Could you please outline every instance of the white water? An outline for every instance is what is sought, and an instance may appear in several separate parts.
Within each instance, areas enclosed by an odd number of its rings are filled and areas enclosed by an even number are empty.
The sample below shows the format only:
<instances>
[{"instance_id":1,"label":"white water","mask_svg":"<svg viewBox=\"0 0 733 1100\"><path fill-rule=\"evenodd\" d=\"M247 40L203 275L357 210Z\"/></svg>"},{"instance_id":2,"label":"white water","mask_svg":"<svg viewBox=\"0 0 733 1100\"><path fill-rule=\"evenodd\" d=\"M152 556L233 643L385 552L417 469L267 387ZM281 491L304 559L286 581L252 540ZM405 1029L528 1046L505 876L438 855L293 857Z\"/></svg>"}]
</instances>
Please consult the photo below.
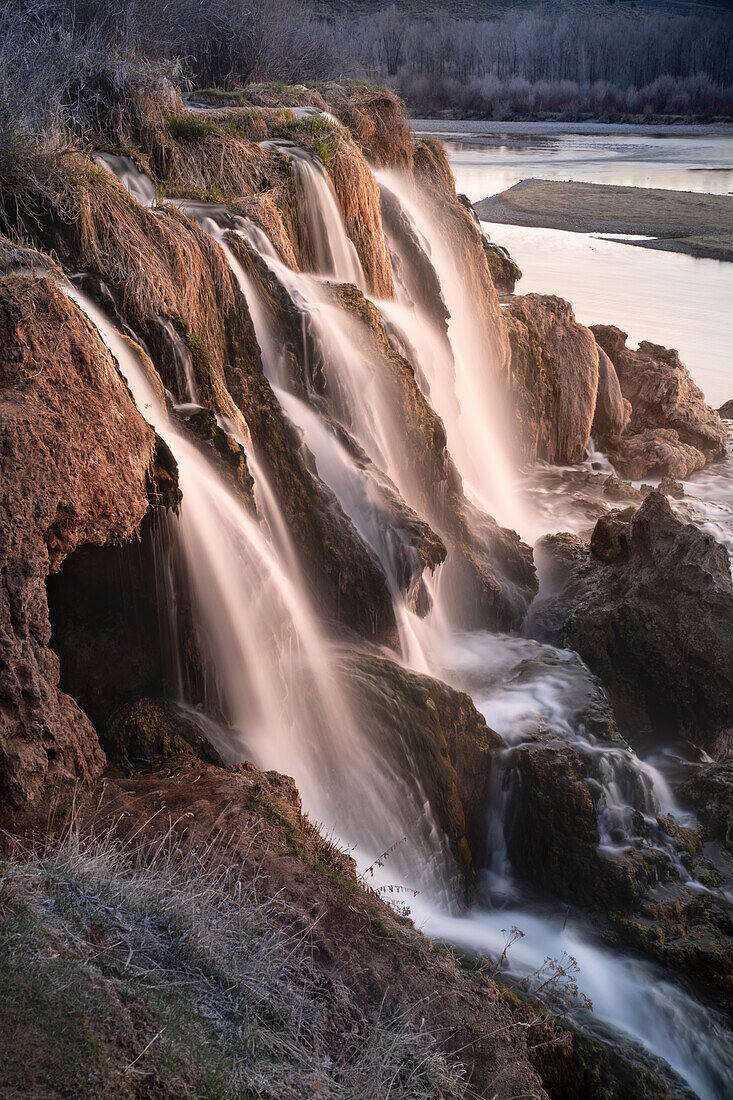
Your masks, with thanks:
<instances>
[{"instance_id":1,"label":"white water","mask_svg":"<svg viewBox=\"0 0 733 1100\"><path fill-rule=\"evenodd\" d=\"M156 199L156 189L152 180L137 169L130 157L101 152L94 155L94 159L97 165L103 168L120 180L134 198L143 206L152 206Z\"/></svg>"},{"instance_id":2,"label":"white water","mask_svg":"<svg viewBox=\"0 0 733 1100\"><path fill-rule=\"evenodd\" d=\"M342 702L336 683L331 689L330 656L297 578L291 554L277 553L239 502L173 426L154 394L135 397L178 458L184 497L181 524L193 527L183 536L231 716L242 732L239 755L245 752L263 766L294 774L307 808L358 845L362 867L379 848L374 823L387 824L387 847L403 831L413 839L420 834L426 811L404 777L385 777L358 730L340 710ZM436 605L427 622L411 614L397 593L405 661L470 691L491 725L504 736L510 754L539 726L585 755L603 773L598 809L603 841L622 846L630 837L629 808L636 805L652 820L656 810L677 811L663 775L623 749L601 743L584 727L588 698L598 687L575 656L537 643L489 634L460 634L450 630L441 612L440 579L428 583ZM566 909L546 900L541 907L525 901L504 861L488 887L499 902L466 918L450 918L427 892L416 903L428 933L498 956L503 945L500 930L517 923L528 934L512 951L512 970L531 972L546 956L571 951L581 964L580 987L595 1001L595 1019L633 1036L671 1064L704 1099L722 1097L733 1070L732 1044L718 1014L702 1006L659 969L599 946L592 930L572 918L562 927ZM319 278L338 277L330 261L314 275L296 275L281 263L260 232L240 226L251 243L316 325L331 382L350 414L350 425L373 466L360 465L310 404L290 392L287 368L257 295L231 251L223 246L248 298L267 374L287 412L303 431L321 476L334 492L391 579L398 577L399 547L390 542L379 475L386 472L409 502L410 484L400 480L400 441L379 380L360 348L345 315L328 300ZM450 257L442 254L440 240L414 196L391 177L388 184L404 197L405 207L434 259L449 309L459 310L464 325L450 325L455 371L464 375L461 394L451 391L453 366L435 349L428 322L406 302L379 306L419 351L420 365L434 374L428 383L435 405L444 397L450 448L470 437L479 449L466 448L462 470L477 499L489 501L502 467L502 449L496 436L487 442L478 369L486 371L473 338L465 338L471 303L458 303ZM287 531L271 490L253 463L261 500L276 542L287 544ZM305 172L303 185L311 203L319 204L322 180ZM315 667L315 712L299 685ZM330 202L324 219L332 237L346 236L341 219L334 220ZM487 811L487 826L502 857L503 830ZM426 859L440 861L439 839ZM349 247L328 245L344 258Z\"/></svg>"},{"instance_id":3,"label":"white water","mask_svg":"<svg viewBox=\"0 0 733 1100\"><path fill-rule=\"evenodd\" d=\"M193 582L198 620L218 678L216 694L231 725L226 730L211 723L206 728L220 754L232 763L251 758L259 767L293 775L309 814L333 828L344 843L357 847L363 868L409 830L413 844L410 865L400 868L411 885L428 885L438 896L445 895L449 876L443 840L436 832L419 785L409 777L385 773L385 766L362 733L334 673L331 655L302 584L284 566L262 529L203 454L173 422L135 352L96 305L70 285L64 289L93 322L118 363L141 413L166 443L176 459L183 501L177 531Z\"/></svg>"},{"instance_id":4,"label":"white water","mask_svg":"<svg viewBox=\"0 0 733 1100\"><path fill-rule=\"evenodd\" d=\"M526 935L511 950L506 973L518 979L542 966L547 956L559 959L565 952L576 959L580 969L580 987L593 1003L592 1018L580 1012L575 1019L598 1031L597 1021L637 1041L668 1063L703 1100L726 1100L733 1075L733 1046L726 1023L719 1013L699 1005L657 967L597 945L591 931L572 918L568 920L564 909L534 910L526 906L491 910L477 910L460 920L425 907L418 898L414 908L428 934L479 953L499 957L504 946L503 931L517 925Z\"/></svg>"},{"instance_id":5,"label":"white water","mask_svg":"<svg viewBox=\"0 0 733 1100\"><path fill-rule=\"evenodd\" d=\"M343 221L335 193L328 174L319 160L311 156L298 146L287 141L270 141L262 143L264 147L276 149L290 159L295 179L299 202L299 210L307 230L313 256L314 270L339 282L353 283L363 290L365 286L365 280L354 244L343 231Z\"/></svg>"},{"instance_id":6,"label":"white water","mask_svg":"<svg viewBox=\"0 0 733 1100\"><path fill-rule=\"evenodd\" d=\"M408 300L397 301L405 308L398 312L388 304L384 312L403 328L418 352L419 363L429 382L431 403L445 424L449 450L459 469L467 492L476 504L502 524L516 529L522 525L515 482L515 473L508 458L509 448L499 411L501 404L494 380L499 366L488 358L483 334L477 320L478 310L450 249L424 202L407 181L397 172L378 172L378 183L397 197L435 269L449 314L448 333L453 359L453 370L445 358L442 342L431 332L434 323ZM390 241L390 247L396 250L396 242Z\"/></svg>"},{"instance_id":7,"label":"white water","mask_svg":"<svg viewBox=\"0 0 733 1100\"><path fill-rule=\"evenodd\" d=\"M185 342L171 321L161 318L158 322L161 328L165 333L174 358L180 401L200 406L201 401L195 375L191 353Z\"/></svg>"}]
</instances>

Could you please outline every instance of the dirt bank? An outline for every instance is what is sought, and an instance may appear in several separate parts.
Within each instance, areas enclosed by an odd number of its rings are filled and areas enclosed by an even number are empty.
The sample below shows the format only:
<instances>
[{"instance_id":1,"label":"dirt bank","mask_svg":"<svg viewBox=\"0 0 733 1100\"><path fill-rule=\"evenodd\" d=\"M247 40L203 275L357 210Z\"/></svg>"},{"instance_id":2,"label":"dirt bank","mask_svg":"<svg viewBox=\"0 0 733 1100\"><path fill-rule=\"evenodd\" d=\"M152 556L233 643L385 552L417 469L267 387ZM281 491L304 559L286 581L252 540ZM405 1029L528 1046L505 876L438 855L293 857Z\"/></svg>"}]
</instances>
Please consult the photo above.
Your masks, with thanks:
<instances>
[{"instance_id":1,"label":"dirt bank","mask_svg":"<svg viewBox=\"0 0 733 1100\"><path fill-rule=\"evenodd\" d=\"M599 232L613 234L638 234L656 239L631 241L627 243L721 260L733 260L733 196L622 186L528 179L499 194L480 201L473 206L479 217L487 221L526 226L551 228L575 232Z\"/></svg>"}]
</instances>

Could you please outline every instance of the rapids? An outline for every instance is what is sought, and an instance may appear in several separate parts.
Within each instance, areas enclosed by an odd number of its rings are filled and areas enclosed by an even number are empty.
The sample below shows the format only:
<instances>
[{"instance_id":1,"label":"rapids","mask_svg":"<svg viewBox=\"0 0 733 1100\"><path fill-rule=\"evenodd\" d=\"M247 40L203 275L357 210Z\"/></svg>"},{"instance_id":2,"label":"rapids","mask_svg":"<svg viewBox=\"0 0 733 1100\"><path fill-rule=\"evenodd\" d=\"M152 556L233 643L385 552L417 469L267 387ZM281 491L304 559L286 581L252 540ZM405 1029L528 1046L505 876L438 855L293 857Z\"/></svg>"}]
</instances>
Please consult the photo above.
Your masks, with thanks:
<instances>
[{"instance_id":1,"label":"rapids","mask_svg":"<svg viewBox=\"0 0 733 1100\"><path fill-rule=\"evenodd\" d=\"M504 808L516 753L537 728L578 752L597 779L601 844L611 848L634 844L639 812L651 828L658 813L671 813L684 823L662 753L655 768L626 747L595 736L586 721L590 699L607 706L600 685L576 655L518 635L464 631L453 621L444 565L422 580L432 605L426 616L417 615L412 597L422 569L396 518L395 499L419 510L422 471L409 472L384 380L370 360L357 323L329 294L329 282L346 280L364 290L366 282L327 174L320 163L298 147L278 145L293 163L299 207L310 245L311 271L291 271L256 224L208 203L185 207L223 248L251 312L267 378L288 417L300 429L318 472L384 570L393 597L404 664L467 691L506 745L495 781L496 800L486 808L488 863L483 872L479 906L464 916L450 908L448 852L416 778L392 773L374 749L365 717L354 713L338 673L334 645L313 609L280 507L253 450L229 422L221 425L243 445L254 477L259 517L249 514L200 449L195 446L147 375L140 358L96 306L74 289L67 290L94 323L125 375L139 409L176 456L183 499L179 517L169 520L172 537L186 559L205 653L212 669L205 732L228 761L249 760L294 776L306 809L352 848L362 870L403 835L409 839L381 879L422 890L412 907L427 933L478 953L501 954L502 930L517 924L527 934L511 951L507 973L532 973L546 956L574 955L580 966L579 987L593 999L594 1014L580 1013L577 1022L603 1036L630 1035L667 1063L703 1098L720 1098L733 1074L733 1039L719 1013L702 1003L664 970L601 944L600 930L553 899L530 893L516 880L506 854ZM446 337L396 277L396 301L375 301L391 339L411 358L418 383L445 425L448 450L458 466L469 500L532 541L547 530L589 530L588 512L567 504L574 480L609 465L603 456L591 454L584 466L525 476L514 470L474 317L474 304L434 216L407 180L392 172L378 174L379 185L396 201L433 267L449 316ZM235 254L233 233L279 283L308 327L334 402L328 413L313 384L299 388L259 289ZM733 546L733 464L729 461L693 477L678 509ZM105 163L141 201L151 202L149 189L120 158L106 158ZM196 402L200 397L182 349L178 401ZM195 716L181 672L179 704ZM396 272L410 261L389 240ZM593 499L601 510L612 508L596 485ZM166 599L175 603L174 580L168 569Z\"/></svg>"}]
</instances>

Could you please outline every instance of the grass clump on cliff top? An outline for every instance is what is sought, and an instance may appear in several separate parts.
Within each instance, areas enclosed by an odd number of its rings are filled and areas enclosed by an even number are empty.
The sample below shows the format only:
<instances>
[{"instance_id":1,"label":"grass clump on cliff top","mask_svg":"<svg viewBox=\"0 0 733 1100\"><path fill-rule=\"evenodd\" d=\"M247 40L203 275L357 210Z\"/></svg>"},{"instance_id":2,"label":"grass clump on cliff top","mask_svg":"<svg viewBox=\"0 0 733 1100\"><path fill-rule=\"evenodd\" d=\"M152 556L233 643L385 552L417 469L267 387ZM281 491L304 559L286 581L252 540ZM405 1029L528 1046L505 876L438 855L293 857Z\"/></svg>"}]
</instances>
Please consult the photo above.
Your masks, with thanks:
<instances>
[{"instance_id":1,"label":"grass clump on cliff top","mask_svg":"<svg viewBox=\"0 0 733 1100\"><path fill-rule=\"evenodd\" d=\"M40 854L20 853L19 858L0 864L0 1090L1 1094L72 1095L82 1100L138 1097L142 1080L155 1083L155 1096L192 1100L204 1097L226 1100L250 1096L283 1100L319 1095L326 1100L392 1098L462 1097L467 1095L463 1067L446 1062L428 1034L410 1029L403 1019L367 1021L346 986L321 976L311 961L302 935L284 932L285 905L258 896L256 875L251 883L216 858L221 838L184 855L170 830L154 842L121 844L108 832L98 836L72 825L62 840Z\"/></svg>"},{"instance_id":2,"label":"grass clump on cliff top","mask_svg":"<svg viewBox=\"0 0 733 1100\"><path fill-rule=\"evenodd\" d=\"M294 141L312 149L329 172L332 170L335 158L341 145L344 134L340 127L321 115L314 114L301 118L289 118L282 121L275 127L274 136Z\"/></svg>"},{"instance_id":3,"label":"grass clump on cliff top","mask_svg":"<svg viewBox=\"0 0 733 1100\"><path fill-rule=\"evenodd\" d=\"M167 129L171 136L178 141L191 142L199 142L204 140L212 133L214 128L212 122L197 114L187 113L170 117L167 121Z\"/></svg>"}]
</instances>

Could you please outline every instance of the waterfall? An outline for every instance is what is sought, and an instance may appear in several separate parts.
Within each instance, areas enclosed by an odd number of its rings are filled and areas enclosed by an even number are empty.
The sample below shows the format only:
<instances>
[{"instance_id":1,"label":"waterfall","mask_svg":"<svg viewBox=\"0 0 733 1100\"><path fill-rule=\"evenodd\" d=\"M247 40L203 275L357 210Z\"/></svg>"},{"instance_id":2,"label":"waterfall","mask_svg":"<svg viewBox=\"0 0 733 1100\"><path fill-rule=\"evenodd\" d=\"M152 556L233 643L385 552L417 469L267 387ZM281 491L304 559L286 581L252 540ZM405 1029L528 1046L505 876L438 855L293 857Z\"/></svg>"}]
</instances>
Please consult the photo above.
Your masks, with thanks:
<instances>
[{"instance_id":1,"label":"waterfall","mask_svg":"<svg viewBox=\"0 0 733 1100\"><path fill-rule=\"evenodd\" d=\"M445 424L449 450L460 471L464 484L477 505L505 525L522 531L523 517L516 491L516 475L509 457L509 447L501 411L504 406L494 377L498 365L488 360L485 338L477 321L479 307L434 217L409 182L396 172L379 171L375 174L380 187L392 195L409 221L433 268L449 315L448 339L453 362L446 355L446 346L437 333L434 322L411 299L405 288L398 285L398 304L380 303L380 308L406 336L415 348L421 371L428 383L431 403ZM399 244L387 234L391 251L400 258ZM402 264L408 264L407 257L401 256Z\"/></svg>"},{"instance_id":2,"label":"waterfall","mask_svg":"<svg viewBox=\"0 0 733 1100\"><path fill-rule=\"evenodd\" d=\"M581 965L580 985L594 1000L596 1021L634 1037L678 1071L703 1098L719 1098L733 1072L730 1031L720 1015L699 1003L659 968L601 946L593 928L559 904L524 891L508 866L505 813L518 752L537 729L580 754L599 787L596 807L601 844L607 850L635 843L635 810L644 815L650 831L658 812L678 812L663 776L622 746L592 736L583 723L584 708L599 685L576 655L515 636L462 631L451 623L441 575L422 578L433 604L426 618L417 617L408 603L412 547L395 518L395 493L419 513L421 471L410 468L396 421L389 386L364 349L358 322L335 302L328 282L345 281L364 289L365 281L328 176L317 160L296 147L277 143L292 164L311 270L296 273L285 265L260 227L207 204L187 208L221 244L249 306L266 374L283 409L301 431L319 472L382 567L395 602L403 663L469 692L481 713L506 742L493 778L495 796L485 825L491 864L484 897L492 903L461 919L445 914L443 849L414 776L394 776L372 749L334 671L333 653L309 603L283 514L250 446L247 453L258 503L271 534L243 510L241 503L168 413L135 355L95 307L71 291L95 323L125 373L141 412L168 444L177 460L183 499L180 519L173 522L193 580L199 617L217 667L219 702L232 728L209 734L228 761L252 757L258 765L294 775L306 808L354 844L362 866L404 834L419 839L408 855L432 867L432 887L412 906L429 933L495 956L502 951L501 929L516 924L528 934L512 952L515 973L528 974L548 955L575 954ZM449 314L446 333L410 295L409 280L396 277L397 301L376 303L390 338L412 364L419 387L446 426L447 445L472 501L502 522L528 530L501 423L500 409L471 295L436 221L407 182L394 173L378 173L379 185L396 200L431 266ZM224 238L233 226L289 295L317 345L336 419L313 387L296 388L283 342L253 282ZM404 882L416 882L415 868L402 861L398 868ZM390 249L403 268L410 262L393 239ZM300 363L307 383L312 364Z\"/></svg>"},{"instance_id":3,"label":"waterfall","mask_svg":"<svg viewBox=\"0 0 733 1100\"><path fill-rule=\"evenodd\" d=\"M289 158L291 164L296 186L298 205L306 235L313 270L336 281L352 283L365 290L365 280L354 244L343 231L343 220L336 196L328 174L320 161L295 144L287 141L267 141L262 143L263 147L276 150Z\"/></svg>"},{"instance_id":4,"label":"waterfall","mask_svg":"<svg viewBox=\"0 0 733 1100\"><path fill-rule=\"evenodd\" d=\"M404 835L411 841L409 862L399 855L395 863L403 879L447 900L450 875L445 842L435 826L419 783L410 776L394 776L364 735L335 674L333 658L302 583L237 496L206 457L173 420L132 345L121 336L99 308L73 286L64 289L92 321L120 367L140 412L169 447L176 461L183 500L175 531L193 584L198 623L215 667L217 681L213 711L223 710L229 727L208 723L205 732L225 760L233 763L250 758L262 769L273 769L293 776L310 815L334 829L340 840L356 849L363 868ZM263 496L273 501L272 491L265 482ZM187 707L188 698L175 701Z\"/></svg>"}]
</instances>

